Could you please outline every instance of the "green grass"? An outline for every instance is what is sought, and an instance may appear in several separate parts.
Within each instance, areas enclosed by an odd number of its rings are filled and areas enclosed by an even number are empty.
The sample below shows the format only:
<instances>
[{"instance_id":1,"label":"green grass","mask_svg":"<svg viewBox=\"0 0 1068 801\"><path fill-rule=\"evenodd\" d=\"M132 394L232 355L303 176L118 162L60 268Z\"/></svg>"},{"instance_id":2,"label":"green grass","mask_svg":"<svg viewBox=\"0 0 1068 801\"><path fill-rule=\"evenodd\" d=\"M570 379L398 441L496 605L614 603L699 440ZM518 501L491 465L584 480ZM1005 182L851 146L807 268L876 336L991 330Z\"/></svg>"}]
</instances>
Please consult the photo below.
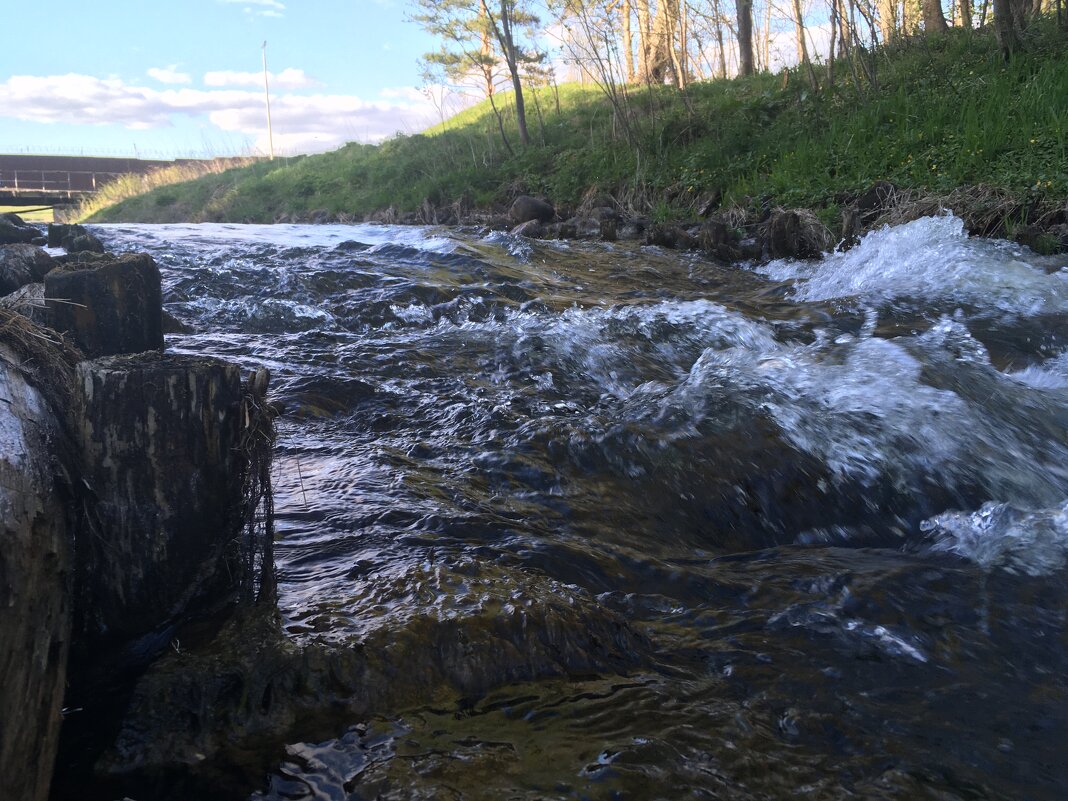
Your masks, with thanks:
<instances>
[{"instance_id":1,"label":"green grass","mask_svg":"<svg viewBox=\"0 0 1068 801\"><path fill-rule=\"evenodd\" d=\"M271 222L285 215L305 217L316 211L359 217L390 206L400 213L462 200L469 208L503 205L519 192L545 195L559 206L575 206L591 191L608 192L637 211L684 217L703 198L715 193L724 202L751 206L762 201L821 209L830 217L845 196L887 179L904 188L943 193L960 186L985 185L1036 198L1068 198L1068 50L1064 33L1048 24L1036 24L1028 50L1004 63L990 34L955 30L946 36L921 38L884 48L869 56L877 81L855 80L846 63L838 63L835 83L814 93L800 71L694 84L684 94L667 87L632 89L620 116L597 88L572 85L541 88L527 96L527 115L532 145L520 149L508 94L499 97L513 154L502 144L490 104L482 103L419 135L397 137L377 146L350 144L332 153L253 165L154 190L94 211L88 219L138 221L214 220Z\"/></svg>"}]
</instances>

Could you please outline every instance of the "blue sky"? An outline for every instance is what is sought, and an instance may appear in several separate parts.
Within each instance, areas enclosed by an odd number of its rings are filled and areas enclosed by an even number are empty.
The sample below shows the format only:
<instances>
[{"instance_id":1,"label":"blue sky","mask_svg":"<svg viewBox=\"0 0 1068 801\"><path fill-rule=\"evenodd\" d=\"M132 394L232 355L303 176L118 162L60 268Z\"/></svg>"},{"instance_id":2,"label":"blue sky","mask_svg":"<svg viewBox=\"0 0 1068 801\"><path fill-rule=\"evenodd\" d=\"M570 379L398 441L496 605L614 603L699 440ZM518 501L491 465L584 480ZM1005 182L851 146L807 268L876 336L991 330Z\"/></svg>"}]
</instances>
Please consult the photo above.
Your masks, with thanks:
<instances>
[{"instance_id":1,"label":"blue sky","mask_svg":"<svg viewBox=\"0 0 1068 801\"><path fill-rule=\"evenodd\" d=\"M411 9L401 0L111 0L97 3L75 0L36 2L5 0L2 11L4 35L0 53L0 152L138 156L156 158L248 154L267 151L260 45L267 40L275 150L281 154L330 150L348 141L378 141L397 132L416 133L439 118L440 89L434 102L423 88L417 60L435 45L406 17Z\"/></svg>"}]
</instances>

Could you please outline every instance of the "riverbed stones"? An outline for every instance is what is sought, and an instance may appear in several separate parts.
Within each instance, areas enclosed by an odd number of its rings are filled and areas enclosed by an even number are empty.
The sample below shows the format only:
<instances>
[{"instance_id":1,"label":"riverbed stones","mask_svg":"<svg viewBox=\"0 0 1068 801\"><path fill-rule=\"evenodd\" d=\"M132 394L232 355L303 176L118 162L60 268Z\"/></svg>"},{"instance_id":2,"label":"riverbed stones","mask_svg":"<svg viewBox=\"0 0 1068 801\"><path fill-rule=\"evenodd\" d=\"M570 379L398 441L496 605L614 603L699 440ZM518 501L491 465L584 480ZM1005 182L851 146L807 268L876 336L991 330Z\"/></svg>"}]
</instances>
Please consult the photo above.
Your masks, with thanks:
<instances>
[{"instance_id":1,"label":"riverbed stones","mask_svg":"<svg viewBox=\"0 0 1068 801\"><path fill-rule=\"evenodd\" d=\"M3 777L3 797L25 801L43 801L47 796L57 747L70 631L70 597L68 586L71 567L69 496L58 477L65 471L57 460L64 434L44 395L19 367L29 356L11 347L11 325L26 326L9 312L0 315L0 416L0 677L0 773Z\"/></svg>"},{"instance_id":2,"label":"riverbed stones","mask_svg":"<svg viewBox=\"0 0 1068 801\"><path fill-rule=\"evenodd\" d=\"M521 195L515 199L510 208L509 215L514 223L519 224L534 220L544 223L550 222L555 216L555 208L547 202L528 195Z\"/></svg>"},{"instance_id":3,"label":"riverbed stones","mask_svg":"<svg viewBox=\"0 0 1068 801\"><path fill-rule=\"evenodd\" d=\"M0 295L6 295L28 284L42 281L45 275L57 265L45 250L28 244L0 245Z\"/></svg>"},{"instance_id":4,"label":"riverbed stones","mask_svg":"<svg viewBox=\"0 0 1068 801\"><path fill-rule=\"evenodd\" d=\"M161 280L159 270L152 258L146 254L126 254L104 262L68 263L45 276L45 296L49 299L50 323L57 331L70 333L74 341L89 357L93 357L163 349Z\"/></svg>"},{"instance_id":5,"label":"riverbed stones","mask_svg":"<svg viewBox=\"0 0 1068 801\"><path fill-rule=\"evenodd\" d=\"M548 677L626 672L649 659L650 642L619 615L580 590L543 577L474 560L460 560L452 564L414 565L404 574L376 585L370 595L382 601L355 612L361 633L343 639L335 633L303 638L283 633L271 618L255 614L233 621L210 645L162 658L139 680L117 741L100 765L112 773L146 777L176 771L193 781L218 781L217 764L239 750L244 764L265 771L291 736L327 738L364 716L431 703L440 705L480 696L496 686ZM414 599L446 589L451 602L440 607ZM240 798L240 786L229 794Z\"/></svg>"},{"instance_id":6,"label":"riverbed stones","mask_svg":"<svg viewBox=\"0 0 1068 801\"><path fill-rule=\"evenodd\" d=\"M80 393L80 433L84 480L95 496L91 517L92 532L79 551L79 580L84 601L79 626L87 640L127 641L176 619L198 603L224 595L229 589L226 559L242 527L241 478L244 458L238 447L242 425L242 382L239 367L218 360L147 352L131 356L109 356L77 365L77 382Z\"/></svg>"}]
</instances>

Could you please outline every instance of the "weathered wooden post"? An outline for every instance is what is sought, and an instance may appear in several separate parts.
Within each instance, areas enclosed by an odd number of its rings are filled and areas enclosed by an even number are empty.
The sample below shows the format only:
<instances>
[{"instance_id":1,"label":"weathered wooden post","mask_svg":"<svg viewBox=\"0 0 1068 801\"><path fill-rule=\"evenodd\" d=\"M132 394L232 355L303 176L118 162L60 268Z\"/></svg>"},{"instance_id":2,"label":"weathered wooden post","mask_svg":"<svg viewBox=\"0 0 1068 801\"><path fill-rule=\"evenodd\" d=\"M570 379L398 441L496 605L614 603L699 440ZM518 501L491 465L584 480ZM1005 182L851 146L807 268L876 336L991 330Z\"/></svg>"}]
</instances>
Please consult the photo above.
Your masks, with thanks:
<instances>
[{"instance_id":1,"label":"weathered wooden post","mask_svg":"<svg viewBox=\"0 0 1068 801\"><path fill-rule=\"evenodd\" d=\"M83 479L95 497L88 535L79 553L81 631L89 638L121 642L142 636L187 612L189 607L207 598L216 600L228 591L231 578L226 562L236 560L243 519L241 497L244 457L237 447L241 437L243 386L238 366L212 359L147 352L142 354L106 357L80 363L77 368Z\"/></svg>"},{"instance_id":2,"label":"weathered wooden post","mask_svg":"<svg viewBox=\"0 0 1068 801\"><path fill-rule=\"evenodd\" d=\"M71 263L49 273L45 278L45 298L49 299L50 325L58 331L70 333L75 343L90 357L163 349L161 280L158 268L148 254L127 254L109 262Z\"/></svg>"}]
</instances>

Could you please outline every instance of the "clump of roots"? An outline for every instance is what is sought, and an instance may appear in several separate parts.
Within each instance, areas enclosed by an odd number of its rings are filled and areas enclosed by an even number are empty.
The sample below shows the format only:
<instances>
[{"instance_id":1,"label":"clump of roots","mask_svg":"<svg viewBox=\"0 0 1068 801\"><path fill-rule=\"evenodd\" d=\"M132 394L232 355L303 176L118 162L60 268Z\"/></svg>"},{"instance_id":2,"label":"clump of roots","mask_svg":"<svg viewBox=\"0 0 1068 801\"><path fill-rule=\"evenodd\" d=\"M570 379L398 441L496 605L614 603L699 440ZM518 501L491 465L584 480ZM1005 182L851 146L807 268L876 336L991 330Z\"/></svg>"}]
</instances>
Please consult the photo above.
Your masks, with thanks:
<instances>
[{"instance_id":1,"label":"clump of roots","mask_svg":"<svg viewBox=\"0 0 1068 801\"><path fill-rule=\"evenodd\" d=\"M12 295L0 300L0 343L7 347L16 361L15 365L26 377L49 401L57 418L67 424L67 418L74 406L75 391L74 366L85 357L59 334L32 321L27 314L35 302L31 296Z\"/></svg>"},{"instance_id":2,"label":"clump of roots","mask_svg":"<svg viewBox=\"0 0 1068 801\"><path fill-rule=\"evenodd\" d=\"M275 437L274 420L277 415L276 410L265 400L270 375L265 368L250 373L241 402L241 436L238 447L244 458L244 470L242 478L242 510L244 525L240 540L240 592L244 603L274 604L277 589L274 562L274 512L271 470Z\"/></svg>"}]
</instances>

